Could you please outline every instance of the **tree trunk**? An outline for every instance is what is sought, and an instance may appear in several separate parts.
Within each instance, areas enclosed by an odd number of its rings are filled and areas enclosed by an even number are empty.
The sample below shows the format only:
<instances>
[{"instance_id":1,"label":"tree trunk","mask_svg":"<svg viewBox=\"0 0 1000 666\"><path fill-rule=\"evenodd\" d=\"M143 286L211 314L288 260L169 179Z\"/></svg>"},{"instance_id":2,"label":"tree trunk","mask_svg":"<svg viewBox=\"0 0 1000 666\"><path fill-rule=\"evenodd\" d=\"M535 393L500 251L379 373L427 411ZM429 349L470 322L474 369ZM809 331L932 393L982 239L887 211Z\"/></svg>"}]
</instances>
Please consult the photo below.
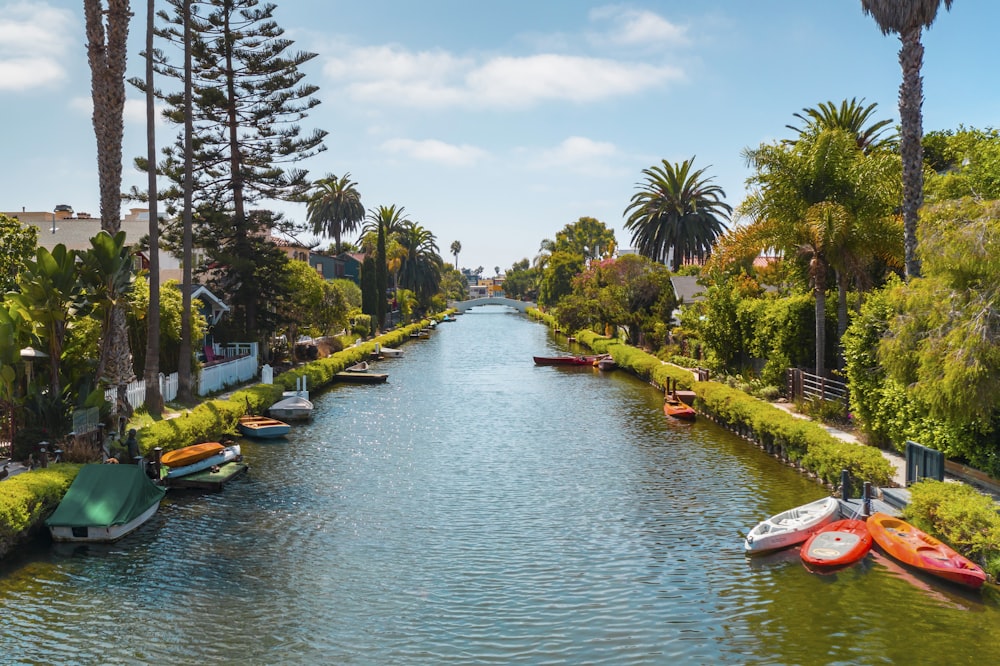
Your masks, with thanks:
<instances>
[{"instance_id":1,"label":"tree trunk","mask_svg":"<svg viewBox=\"0 0 1000 666\"><path fill-rule=\"evenodd\" d=\"M153 46L155 7L155 0L147 0L146 51L146 103L148 178L149 218L149 308L147 315L147 342L144 371L145 388L145 406L150 416L161 417L163 409L163 397L160 390L159 377L160 326L160 291L156 170L155 117L155 101L153 75Z\"/></svg>"},{"instance_id":2,"label":"tree trunk","mask_svg":"<svg viewBox=\"0 0 1000 666\"><path fill-rule=\"evenodd\" d=\"M900 145L903 173L903 209L905 268L907 280L920 276L920 263L917 253L917 232L918 217L923 195L922 146L922 78L920 74L922 66L923 48L921 41L921 29L919 25L900 33L901 47L899 58L902 71L902 81L899 94L899 105L901 126Z\"/></svg>"},{"instance_id":3,"label":"tree trunk","mask_svg":"<svg viewBox=\"0 0 1000 666\"><path fill-rule=\"evenodd\" d=\"M192 324L191 317L192 273L192 233L193 147L192 92L191 14L192 0L184 0L184 102L186 111L184 121L184 159L185 167L184 184L182 259L182 292L181 337L179 348L178 371L178 398L181 402L189 404L194 401L192 386Z\"/></svg>"},{"instance_id":4,"label":"tree trunk","mask_svg":"<svg viewBox=\"0 0 1000 666\"><path fill-rule=\"evenodd\" d=\"M848 324L848 305L847 301L848 291L848 279L845 272L837 270L836 273L836 278L838 286L838 308L837 312L838 320L838 326L837 349L838 369L843 369L844 365L844 360L841 346Z\"/></svg>"}]
</instances>

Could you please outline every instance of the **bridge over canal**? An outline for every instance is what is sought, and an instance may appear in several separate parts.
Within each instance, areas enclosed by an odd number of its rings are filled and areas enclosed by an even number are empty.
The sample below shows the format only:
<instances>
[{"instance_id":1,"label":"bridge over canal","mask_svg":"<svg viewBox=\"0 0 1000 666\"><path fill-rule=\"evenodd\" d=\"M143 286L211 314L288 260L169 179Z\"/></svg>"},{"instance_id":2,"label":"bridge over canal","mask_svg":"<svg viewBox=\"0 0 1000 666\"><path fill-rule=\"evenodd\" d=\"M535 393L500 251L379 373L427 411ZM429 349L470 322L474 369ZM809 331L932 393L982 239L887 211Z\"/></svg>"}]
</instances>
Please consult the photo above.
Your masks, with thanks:
<instances>
[{"instance_id":1,"label":"bridge over canal","mask_svg":"<svg viewBox=\"0 0 1000 666\"><path fill-rule=\"evenodd\" d=\"M448 303L449 307L464 312L474 307L486 305L498 305L507 306L518 310L523 313L529 308L537 308L537 304L533 302L516 300L503 297L494 297L486 297L476 298L464 301L452 301Z\"/></svg>"}]
</instances>

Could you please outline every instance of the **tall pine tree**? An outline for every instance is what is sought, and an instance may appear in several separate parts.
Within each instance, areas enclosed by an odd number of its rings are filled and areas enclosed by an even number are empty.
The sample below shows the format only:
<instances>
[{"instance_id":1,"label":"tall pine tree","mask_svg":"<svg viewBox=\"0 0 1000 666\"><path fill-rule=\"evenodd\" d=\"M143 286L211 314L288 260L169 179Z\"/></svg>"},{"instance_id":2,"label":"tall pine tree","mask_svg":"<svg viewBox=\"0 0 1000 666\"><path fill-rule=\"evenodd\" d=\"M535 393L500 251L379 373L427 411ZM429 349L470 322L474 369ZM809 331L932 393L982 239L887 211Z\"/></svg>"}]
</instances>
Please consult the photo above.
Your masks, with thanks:
<instances>
[{"instance_id":1,"label":"tall pine tree","mask_svg":"<svg viewBox=\"0 0 1000 666\"><path fill-rule=\"evenodd\" d=\"M298 124L319 101L313 96L319 88L304 83L300 67L317 54L292 50L293 42L287 39L273 17L276 5L255 0L192 1L190 46L193 57L191 119L194 150L193 182L194 206L203 214L195 216L194 245L204 250L212 267L210 285L220 289L230 303L238 332L259 337L268 332L267 304L273 295L268 289L279 285L260 283L261 263L272 260L275 253L265 251L269 229L290 226L281 216L253 209L264 201L304 199L312 184L306 172L293 165L324 150L325 130L304 134ZM176 184L161 196L179 202L183 191L183 133L175 145L164 148L165 159L160 169ZM183 45L184 0L168 0L173 13L161 11L160 38L179 48ZM180 124L186 117L183 90L159 94L168 103L167 116ZM180 80L184 69L172 66L162 50L157 71Z\"/></svg>"}]
</instances>

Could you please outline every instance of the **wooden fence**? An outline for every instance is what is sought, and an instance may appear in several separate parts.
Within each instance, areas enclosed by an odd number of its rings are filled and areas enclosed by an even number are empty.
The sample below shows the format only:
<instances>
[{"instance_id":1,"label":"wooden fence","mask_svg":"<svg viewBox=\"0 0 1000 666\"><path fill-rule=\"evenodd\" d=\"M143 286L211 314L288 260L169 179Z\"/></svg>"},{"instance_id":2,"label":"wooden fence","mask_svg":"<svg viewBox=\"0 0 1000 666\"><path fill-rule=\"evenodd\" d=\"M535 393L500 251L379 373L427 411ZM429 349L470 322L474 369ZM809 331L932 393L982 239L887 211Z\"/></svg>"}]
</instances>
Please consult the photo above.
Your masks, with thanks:
<instances>
[{"instance_id":1,"label":"wooden fence","mask_svg":"<svg viewBox=\"0 0 1000 666\"><path fill-rule=\"evenodd\" d=\"M790 399L818 399L842 403L847 407L849 393L847 384L845 382L812 374L796 368L787 370L787 391Z\"/></svg>"}]
</instances>

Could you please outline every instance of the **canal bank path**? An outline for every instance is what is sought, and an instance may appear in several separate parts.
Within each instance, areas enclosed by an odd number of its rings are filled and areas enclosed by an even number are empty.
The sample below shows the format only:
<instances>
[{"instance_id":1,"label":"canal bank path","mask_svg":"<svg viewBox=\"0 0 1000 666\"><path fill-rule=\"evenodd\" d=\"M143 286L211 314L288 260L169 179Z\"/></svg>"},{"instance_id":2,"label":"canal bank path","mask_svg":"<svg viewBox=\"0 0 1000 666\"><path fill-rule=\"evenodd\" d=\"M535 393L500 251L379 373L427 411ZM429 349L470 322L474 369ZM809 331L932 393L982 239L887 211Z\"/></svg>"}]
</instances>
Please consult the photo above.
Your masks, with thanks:
<instances>
[{"instance_id":1,"label":"canal bank path","mask_svg":"<svg viewBox=\"0 0 1000 666\"><path fill-rule=\"evenodd\" d=\"M995 501L1000 503L1000 483L977 479L961 477L946 470L944 477L945 482L966 483L983 493L992 496ZM904 456L896 452L883 449L879 449L881 454L893 467L893 482L896 487L905 489L907 485L906 480L906 460ZM864 446L868 446L853 434L821 422L816 422L831 435L843 441ZM795 417L810 420L809 416L799 413L795 409L794 404L776 402L772 405L787 412Z\"/></svg>"}]
</instances>

